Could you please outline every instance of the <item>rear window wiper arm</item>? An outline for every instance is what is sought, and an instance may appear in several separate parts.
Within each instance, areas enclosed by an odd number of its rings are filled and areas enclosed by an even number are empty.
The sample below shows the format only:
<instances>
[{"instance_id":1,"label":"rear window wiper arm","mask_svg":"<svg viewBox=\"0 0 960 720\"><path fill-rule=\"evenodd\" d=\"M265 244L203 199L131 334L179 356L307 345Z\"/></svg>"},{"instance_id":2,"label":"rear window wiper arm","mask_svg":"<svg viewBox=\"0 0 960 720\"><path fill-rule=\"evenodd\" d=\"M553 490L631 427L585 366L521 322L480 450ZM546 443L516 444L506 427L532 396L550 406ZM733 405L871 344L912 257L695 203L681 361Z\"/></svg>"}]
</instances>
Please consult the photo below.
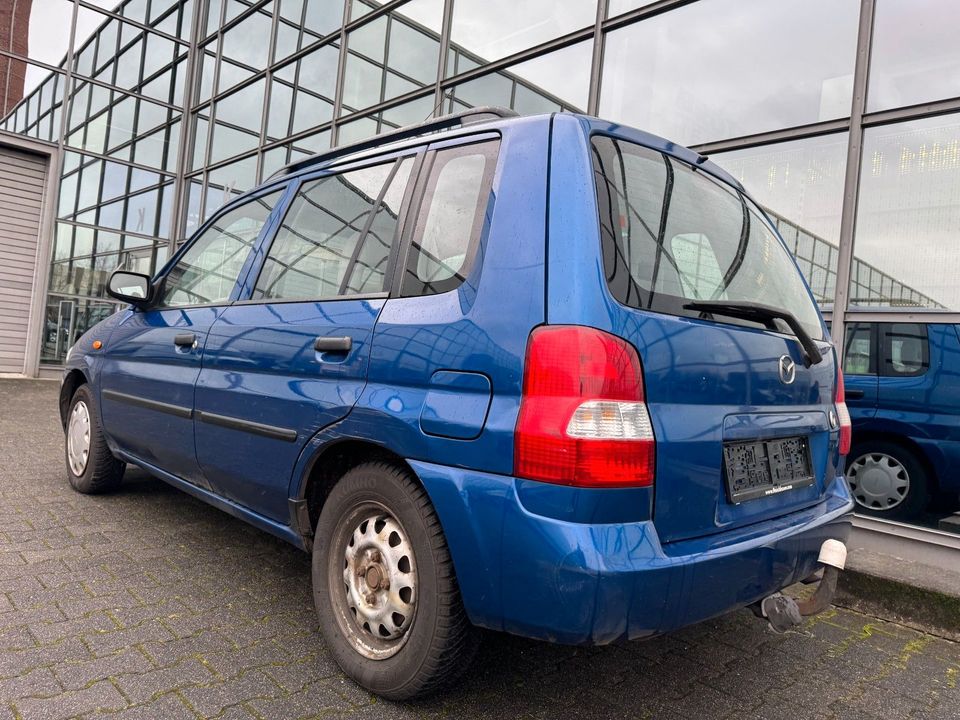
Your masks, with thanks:
<instances>
[{"instance_id":1,"label":"rear window wiper arm","mask_svg":"<svg viewBox=\"0 0 960 720\"><path fill-rule=\"evenodd\" d=\"M805 366L809 367L822 361L823 357L818 347L813 339L792 313L786 310L752 302L739 302L719 300L698 300L684 304L685 309L699 311L704 314L719 315L762 323L770 327L773 320L778 319L783 320L790 328L796 336L803 350Z\"/></svg>"}]
</instances>

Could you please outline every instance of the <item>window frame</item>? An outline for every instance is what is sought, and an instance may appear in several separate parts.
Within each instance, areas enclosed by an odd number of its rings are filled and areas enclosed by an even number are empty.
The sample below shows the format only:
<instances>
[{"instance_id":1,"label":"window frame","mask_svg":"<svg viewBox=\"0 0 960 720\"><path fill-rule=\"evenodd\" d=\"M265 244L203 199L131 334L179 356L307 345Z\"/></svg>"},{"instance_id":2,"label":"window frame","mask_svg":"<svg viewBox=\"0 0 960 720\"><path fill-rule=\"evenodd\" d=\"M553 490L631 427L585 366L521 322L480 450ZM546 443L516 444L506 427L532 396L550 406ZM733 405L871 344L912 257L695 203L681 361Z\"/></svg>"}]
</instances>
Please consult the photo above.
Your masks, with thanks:
<instances>
[{"instance_id":1,"label":"window frame","mask_svg":"<svg viewBox=\"0 0 960 720\"><path fill-rule=\"evenodd\" d=\"M492 165L484 170L486 189L488 197L496 186L502 158L503 136L500 131L484 131L479 133L436 141L426 147L426 153L415 182L414 202L411 206L400 244L401 258L395 265L390 297L401 298L432 297L457 290L468 279L474 268L484 236L485 222L480 222L478 227L472 229L466 250L464 262L459 271L462 278L456 284L434 293L403 293L403 282L405 274L415 256L413 245L414 236L429 209L427 192L437 155L446 150L467 148L472 145L488 143L497 143ZM489 197L480 217L485 217L490 206Z\"/></svg>"},{"instance_id":2,"label":"window frame","mask_svg":"<svg viewBox=\"0 0 960 720\"><path fill-rule=\"evenodd\" d=\"M877 374L883 378L911 378L926 375L930 368L930 344L927 323L917 322L874 322L877 343L879 351L878 355L879 365ZM911 372L895 372L891 370L892 364L892 345L890 331L894 325L914 325L919 328L921 336L921 361L922 365L918 370Z\"/></svg>"},{"instance_id":3,"label":"window frame","mask_svg":"<svg viewBox=\"0 0 960 720\"><path fill-rule=\"evenodd\" d=\"M426 145L418 145L387 153L365 157L358 161L332 165L291 178L281 211L271 226L269 234L262 238L256 261L249 269L240 296L230 304L244 305L332 302L355 300L384 299L391 296L398 253L403 240L411 203L415 195L426 149ZM398 221L385 273L384 291L304 298L253 298L252 296L283 222L304 185L326 178L378 165L393 163L394 167L390 172L390 182L394 178L401 162L412 158L412 165L398 215ZM364 241L382 201L385 187L381 189L376 206L364 225L357 247Z\"/></svg>"},{"instance_id":4,"label":"window frame","mask_svg":"<svg viewBox=\"0 0 960 720\"><path fill-rule=\"evenodd\" d=\"M247 195L241 195L221 208L199 226L189 239L181 245L162 268L155 274L151 284L153 288L153 297L146 311L181 310L210 307L225 307L233 304L242 293L253 261L269 233L272 233L278 211L285 206L288 200L290 185L286 179L261 188ZM161 300L164 294L168 275L200 237L222 217L247 204L277 191L281 192L280 197L270 212L241 267L229 297L219 302L169 306L162 305Z\"/></svg>"}]
</instances>

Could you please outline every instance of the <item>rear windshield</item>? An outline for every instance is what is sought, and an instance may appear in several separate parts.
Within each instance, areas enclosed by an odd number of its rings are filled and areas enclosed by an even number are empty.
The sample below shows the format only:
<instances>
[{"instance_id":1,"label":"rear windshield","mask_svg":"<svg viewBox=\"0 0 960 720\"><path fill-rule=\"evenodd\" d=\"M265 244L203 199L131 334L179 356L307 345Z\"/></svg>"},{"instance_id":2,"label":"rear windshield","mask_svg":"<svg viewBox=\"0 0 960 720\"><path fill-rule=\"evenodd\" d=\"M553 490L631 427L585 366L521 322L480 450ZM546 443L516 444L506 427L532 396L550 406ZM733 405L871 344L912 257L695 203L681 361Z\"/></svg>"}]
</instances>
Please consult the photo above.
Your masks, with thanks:
<instances>
[{"instance_id":1,"label":"rear windshield","mask_svg":"<svg viewBox=\"0 0 960 720\"><path fill-rule=\"evenodd\" d=\"M734 188L667 155L636 144L596 135L592 143L605 271L611 292L622 303L632 307L697 318L701 313L683 307L693 300L749 301L791 311L811 337L822 338L823 332L817 309L791 257L751 201ZM716 316L717 321L756 326L751 322ZM778 322L782 332L791 332L785 323Z\"/></svg>"}]
</instances>

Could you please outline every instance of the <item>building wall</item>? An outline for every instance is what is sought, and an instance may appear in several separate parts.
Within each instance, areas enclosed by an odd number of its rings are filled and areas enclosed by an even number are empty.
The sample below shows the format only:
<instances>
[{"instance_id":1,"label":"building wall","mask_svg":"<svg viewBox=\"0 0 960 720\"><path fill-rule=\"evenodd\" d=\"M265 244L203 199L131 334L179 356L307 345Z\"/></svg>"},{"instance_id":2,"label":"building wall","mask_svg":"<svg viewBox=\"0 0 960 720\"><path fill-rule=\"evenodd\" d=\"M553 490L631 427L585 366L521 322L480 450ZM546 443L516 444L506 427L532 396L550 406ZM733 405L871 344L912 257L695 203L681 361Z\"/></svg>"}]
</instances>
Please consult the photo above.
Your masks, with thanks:
<instances>
[{"instance_id":1,"label":"building wall","mask_svg":"<svg viewBox=\"0 0 960 720\"><path fill-rule=\"evenodd\" d=\"M32 0L8 0L0 4L0 49L21 57L29 57L29 41L28 32L32 6ZM9 56L0 57L0 115L7 115L23 98L27 63Z\"/></svg>"},{"instance_id":2,"label":"building wall","mask_svg":"<svg viewBox=\"0 0 960 720\"><path fill-rule=\"evenodd\" d=\"M833 310L835 327L857 312L931 311L948 318L960 311L960 290L952 280L960 266L960 50L952 31L960 20L960 7L950 0L598 0L397 0L382 5L370 0L128 0L101 11L85 0L50 0L60 10L31 13L31 23L76 23L75 40L59 64L48 61L25 97L0 126L61 146L60 190L45 315L69 317L74 337L117 306L103 296L105 279L116 266L152 272L216 209L289 162L337 145L472 105L498 104L523 112L584 111L649 130L703 151L740 178L760 203L772 212L824 309ZM44 344L43 361L56 365L66 349ZM39 50L14 51L36 62Z\"/></svg>"}]
</instances>

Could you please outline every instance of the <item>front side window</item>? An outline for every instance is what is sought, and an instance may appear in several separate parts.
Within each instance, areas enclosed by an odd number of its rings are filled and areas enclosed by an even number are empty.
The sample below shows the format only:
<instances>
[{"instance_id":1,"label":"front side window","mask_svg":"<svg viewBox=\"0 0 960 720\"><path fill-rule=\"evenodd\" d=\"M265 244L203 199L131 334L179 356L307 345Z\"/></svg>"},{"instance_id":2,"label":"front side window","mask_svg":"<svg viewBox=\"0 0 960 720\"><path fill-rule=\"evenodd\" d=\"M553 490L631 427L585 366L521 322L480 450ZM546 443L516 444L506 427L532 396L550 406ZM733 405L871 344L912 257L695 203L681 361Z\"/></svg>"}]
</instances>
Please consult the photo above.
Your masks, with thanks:
<instances>
[{"instance_id":1,"label":"front side window","mask_svg":"<svg viewBox=\"0 0 960 720\"><path fill-rule=\"evenodd\" d=\"M172 307L222 303L228 300L251 249L283 191L280 190L252 200L221 215L195 239L166 276L159 305L166 307Z\"/></svg>"},{"instance_id":2,"label":"front side window","mask_svg":"<svg viewBox=\"0 0 960 720\"><path fill-rule=\"evenodd\" d=\"M346 295L381 292L385 289L385 275L398 224L400 207L413 162L411 158L324 177L305 183L294 199L272 244L252 296L256 300L314 300Z\"/></svg>"},{"instance_id":3,"label":"front side window","mask_svg":"<svg viewBox=\"0 0 960 720\"><path fill-rule=\"evenodd\" d=\"M929 366L929 353L926 326L916 323L883 323L879 325L884 358L882 369L883 376L912 376L924 374Z\"/></svg>"},{"instance_id":4,"label":"front side window","mask_svg":"<svg viewBox=\"0 0 960 720\"><path fill-rule=\"evenodd\" d=\"M405 296L437 294L454 289L465 279L469 261L479 239L487 207L496 163L498 143L494 141L440 150L434 155L414 232L410 251L403 277L401 294Z\"/></svg>"},{"instance_id":5,"label":"front side window","mask_svg":"<svg viewBox=\"0 0 960 720\"><path fill-rule=\"evenodd\" d=\"M628 142L597 135L592 143L604 262L608 284L616 300L631 307L696 318L701 314L684 306L693 301L715 300L758 303L790 311L813 338L824 336L818 311L792 259L751 200L731 186L668 155ZM735 322L718 316L722 322ZM785 323L779 329L789 332Z\"/></svg>"},{"instance_id":6,"label":"front side window","mask_svg":"<svg viewBox=\"0 0 960 720\"><path fill-rule=\"evenodd\" d=\"M846 326L846 341L843 362L843 372L850 375L869 375L876 374L876 364L875 348L871 323L853 323Z\"/></svg>"}]
</instances>

